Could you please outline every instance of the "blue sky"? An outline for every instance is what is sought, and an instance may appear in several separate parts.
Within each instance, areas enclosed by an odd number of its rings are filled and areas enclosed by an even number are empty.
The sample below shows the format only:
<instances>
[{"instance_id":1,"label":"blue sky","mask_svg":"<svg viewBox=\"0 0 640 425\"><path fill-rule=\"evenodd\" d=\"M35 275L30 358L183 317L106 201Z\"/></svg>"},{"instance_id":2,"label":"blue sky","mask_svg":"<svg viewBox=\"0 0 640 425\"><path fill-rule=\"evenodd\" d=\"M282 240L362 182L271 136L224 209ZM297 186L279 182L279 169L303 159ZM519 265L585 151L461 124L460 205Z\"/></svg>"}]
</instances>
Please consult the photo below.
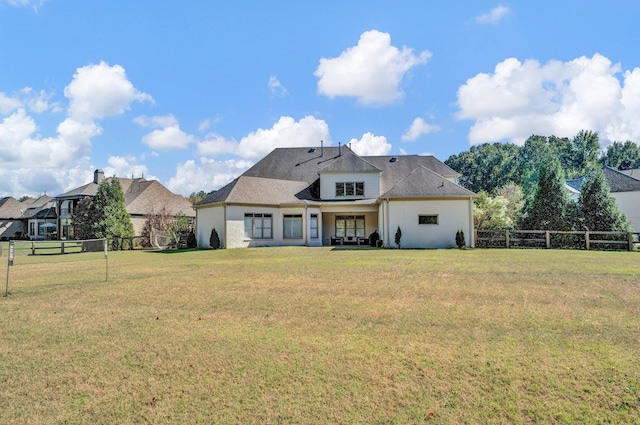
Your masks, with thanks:
<instances>
[{"instance_id":1,"label":"blue sky","mask_svg":"<svg viewBox=\"0 0 640 425\"><path fill-rule=\"evenodd\" d=\"M581 128L599 132L603 149L613 141L640 141L640 4L637 0L581 1L376 1L242 1L0 0L0 196L56 195L90 181L97 167L109 175L155 178L175 192L187 196L194 191L219 189L276 147L350 144L353 150L364 155L433 154L442 160L482 142L523 142L531 134L573 137Z\"/></svg>"}]
</instances>

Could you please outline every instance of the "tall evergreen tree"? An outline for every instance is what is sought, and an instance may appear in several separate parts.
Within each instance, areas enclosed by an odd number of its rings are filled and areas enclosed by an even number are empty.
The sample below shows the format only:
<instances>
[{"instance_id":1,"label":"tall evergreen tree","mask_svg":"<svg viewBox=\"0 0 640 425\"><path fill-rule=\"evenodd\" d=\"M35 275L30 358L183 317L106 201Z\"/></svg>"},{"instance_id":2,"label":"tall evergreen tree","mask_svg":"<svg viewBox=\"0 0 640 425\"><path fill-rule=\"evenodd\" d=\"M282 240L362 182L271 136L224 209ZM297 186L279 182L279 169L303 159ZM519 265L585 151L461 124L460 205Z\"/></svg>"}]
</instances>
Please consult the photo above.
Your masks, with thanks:
<instances>
[{"instance_id":1,"label":"tall evergreen tree","mask_svg":"<svg viewBox=\"0 0 640 425\"><path fill-rule=\"evenodd\" d=\"M520 227L526 230L572 230L576 227L577 215L576 204L571 200L570 195L566 187L564 175L559 159L554 155L546 155L540 164L539 179L536 193L523 218Z\"/></svg>"},{"instance_id":2,"label":"tall evergreen tree","mask_svg":"<svg viewBox=\"0 0 640 425\"><path fill-rule=\"evenodd\" d=\"M581 217L581 224L586 230L595 231L630 231L631 227L625 216L618 209L615 199L611 196L609 187L601 168L590 173L583 182L578 203Z\"/></svg>"},{"instance_id":3,"label":"tall evergreen tree","mask_svg":"<svg viewBox=\"0 0 640 425\"><path fill-rule=\"evenodd\" d=\"M124 195L119 181L115 178L104 180L99 186L96 195L92 200L88 215L91 225L91 237L100 238L108 238L118 240L134 237L134 231L130 216L125 207Z\"/></svg>"}]
</instances>

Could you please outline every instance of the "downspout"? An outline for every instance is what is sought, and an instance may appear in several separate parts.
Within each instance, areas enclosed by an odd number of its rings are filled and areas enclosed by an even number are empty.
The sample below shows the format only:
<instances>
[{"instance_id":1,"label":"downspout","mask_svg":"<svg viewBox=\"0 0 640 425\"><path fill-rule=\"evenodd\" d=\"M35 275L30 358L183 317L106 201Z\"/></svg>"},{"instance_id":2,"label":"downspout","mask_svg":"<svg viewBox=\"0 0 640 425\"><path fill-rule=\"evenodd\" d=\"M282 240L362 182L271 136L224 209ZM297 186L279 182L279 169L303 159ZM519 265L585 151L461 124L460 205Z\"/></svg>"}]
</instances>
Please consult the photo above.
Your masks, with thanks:
<instances>
[{"instance_id":1,"label":"downspout","mask_svg":"<svg viewBox=\"0 0 640 425\"><path fill-rule=\"evenodd\" d=\"M474 233L474 228L473 207L473 199L471 196L469 199L469 246L473 248L475 246Z\"/></svg>"},{"instance_id":2,"label":"downspout","mask_svg":"<svg viewBox=\"0 0 640 425\"><path fill-rule=\"evenodd\" d=\"M385 243L383 243L383 246L389 247L390 246L390 242L386 236L386 234L390 234L389 231L389 225L390 227L389 218L389 198L386 198L385 203L386 212L385 215L385 232L384 239Z\"/></svg>"},{"instance_id":3,"label":"downspout","mask_svg":"<svg viewBox=\"0 0 640 425\"><path fill-rule=\"evenodd\" d=\"M309 247L309 230L308 228L310 224L310 218L308 214L308 206L309 205L305 204L305 215L304 213L305 221L304 219L305 224L303 227L305 238L304 236L305 246Z\"/></svg>"},{"instance_id":4,"label":"downspout","mask_svg":"<svg viewBox=\"0 0 640 425\"><path fill-rule=\"evenodd\" d=\"M222 248L226 249L227 247L227 239L228 235L227 230L227 204L223 204L223 212L224 232L224 245Z\"/></svg>"}]
</instances>

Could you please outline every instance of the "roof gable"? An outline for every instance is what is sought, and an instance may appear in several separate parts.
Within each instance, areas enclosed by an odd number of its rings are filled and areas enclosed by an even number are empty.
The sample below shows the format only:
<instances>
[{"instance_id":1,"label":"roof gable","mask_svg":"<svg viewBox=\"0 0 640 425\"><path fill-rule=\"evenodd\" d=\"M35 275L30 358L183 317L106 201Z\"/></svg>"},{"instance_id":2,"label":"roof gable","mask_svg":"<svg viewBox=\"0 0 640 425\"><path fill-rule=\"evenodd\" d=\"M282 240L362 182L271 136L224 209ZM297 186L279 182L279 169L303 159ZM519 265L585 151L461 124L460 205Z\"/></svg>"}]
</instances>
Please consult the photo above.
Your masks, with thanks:
<instances>
[{"instance_id":1,"label":"roof gable","mask_svg":"<svg viewBox=\"0 0 640 425\"><path fill-rule=\"evenodd\" d=\"M423 167L417 167L387 191L380 197L399 198L424 197L474 197L476 194L468 190Z\"/></svg>"},{"instance_id":2,"label":"roof gable","mask_svg":"<svg viewBox=\"0 0 640 425\"><path fill-rule=\"evenodd\" d=\"M345 154L341 155L329 163L325 167L320 170L320 173L379 173L382 171L370 163L350 150L347 150Z\"/></svg>"}]
</instances>

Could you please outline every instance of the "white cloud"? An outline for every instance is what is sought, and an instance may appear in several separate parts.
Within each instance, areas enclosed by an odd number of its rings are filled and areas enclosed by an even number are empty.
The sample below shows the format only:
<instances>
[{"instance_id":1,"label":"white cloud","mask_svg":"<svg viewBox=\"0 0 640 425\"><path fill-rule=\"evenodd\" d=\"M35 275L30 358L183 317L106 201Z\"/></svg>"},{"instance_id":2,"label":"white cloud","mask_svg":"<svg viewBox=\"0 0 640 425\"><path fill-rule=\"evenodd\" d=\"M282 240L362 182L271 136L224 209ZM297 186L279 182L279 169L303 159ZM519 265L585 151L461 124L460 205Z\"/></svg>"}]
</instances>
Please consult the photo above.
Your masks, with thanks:
<instances>
[{"instance_id":1,"label":"white cloud","mask_svg":"<svg viewBox=\"0 0 640 425\"><path fill-rule=\"evenodd\" d=\"M283 86L282 85L279 80L276 76L270 76L268 83L268 87L271 93L272 97L283 97L287 95L288 93L287 89Z\"/></svg>"},{"instance_id":2,"label":"white cloud","mask_svg":"<svg viewBox=\"0 0 640 425\"><path fill-rule=\"evenodd\" d=\"M475 18L476 22L484 24L496 24L504 18L512 13L511 9L507 6L499 5L488 12L484 14L480 15Z\"/></svg>"},{"instance_id":3,"label":"white cloud","mask_svg":"<svg viewBox=\"0 0 640 425\"><path fill-rule=\"evenodd\" d=\"M386 137L382 136L376 136L369 132L364 134L360 140L353 138L349 143L350 147L356 154L366 156L375 156L388 155L391 150L392 145L388 143Z\"/></svg>"},{"instance_id":4,"label":"white cloud","mask_svg":"<svg viewBox=\"0 0 640 425\"><path fill-rule=\"evenodd\" d=\"M212 159L200 158L200 165L193 160L189 160L177 166L176 175L169 180L167 186L172 192L188 196L192 193L203 190L207 192L215 189L217 190L230 182L239 175L253 165L252 161L238 160L216 161Z\"/></svg>"},{"instance_id":5,"label":"white cloud","mask_svg":"<svg viewBox=\"0 0 640 425\"><path fill-rule=\"evenodd\" d=\"M36 12L38 9L38 7L44 4L46 0L0 0L0 4L5 3L11 6L18 7L32 7Z\"/></svg>"},{"instance_id":6,"label":"white cloud","mask_svg":"<svg viewBox=\"0 0 640 425\"><path fill-rule=\"evenodd\" d=\"M137 90L127 78L124 68L119 65L110 66L104 61L97 65L88 65L77 69L72 81L64 90L65 97L70 98L69 115L75 119L82 120L100 119L109 116L119 115L130 109L130 104L135 101L152 101L151 96Z\"/></svg>"},{"instance_id":7,"label":"white cloud","mask_svg":"<svg viewBox=\"0 0 640 425\"><path fill-rule=\"evenodd\" d=\"M532 134L552 135L571 137L582 129L598 131L602 140L640 140L640 122L635 117L640 116L640 68L625 72L620 80L620 65L611 63L609 59L597 53L592 58L582 57L567 62L551 61L544 65L534 60L527 60L523 63L512 57L496 65L494 72L489 74L484 73L476 75L459 88L457 93L459 109L456 116L460 119L469 119L474 121L468 137L472 144L506 140L521 144Z\"/></svg>"},{"instance_id":8,"label":"white cloud","mask_svg":"<svg viewBox=\"0 0 640 425\"><path fill-rule=\"evenodd\" d=\"M436 125L426 123L423 118L419 117L414 119L410 128L401 136L401 140L411 142L415 141L423 135L439 131L440 127Z\"/></svg>"},{"instance_id":9,"label":"white cloud","mask_svg":"<svg viewBox=\"0 0 640 425\"><path fill-rule=\"evenodd\" d=\"M178 125L178 122L174 115L169 114L162 116L158 116L148 117L144 115L134 118L134 122L142 127L166 127Z\"/></svg>"},{"instance_id":10,"label":"white cloud","mask_svg":"<svg viewBox=\"0 0 640 425\"><path fill-rule=\"evenodd\" d=\"M242 158L251 159L258 159L263 157L277 147L293 147L316 146L323 140L330 144L330 139L328 127L325 121L317 119L312 116L307 116L301 119L297 122L292 118L287 116L283 116L269 129L259 129L242 138L237 149L236 154Z\"/></svg>"},{"instance_id":11,"label":"white cloud","mask_svg":"<svg viewBox=\"0 0 640 425\"><path fill-rule=\"evenodd\" d=\"M148 180L157 180L157 177L149 174L147 166L142 164L136 164L137 158L132 156L127 157L119 156L110 156L107 161L109 165L103 168L106 177L115 176L123 178L136 178L143 177Z\"/></svg>"},{"instance_id":12,"label":"white cloud","mask_svg":"<svg viewBox=\"0 0 640 425\"><path fill-rule=\"evenodd\" d=\"M64 91L65 95L69 100L68 116L59 123L53 136L41 135L35 119L27 111L38 114L65 111L58 102L51 101L53 95L27 87L21 90L13 97L0 94L0 166L4 182L11 182L10 186L0 184L0 194L19 196L27 192L33 194L46 192L58 194L78 185L77 183L87 171L93 139L103 131L96 120L107 116L120 114L129 108L131 102L138 100L149 100L150 96L140 92L127 80L123 68L119 66L110 67L102 63L80 68Z\"/></svg>"},{"instance_id":13,"label":"white cloud","mask_svg":"<svg viewBox=\"0 0 640 425\"><path fill-rule=\"evenodd\" d=\"M283 116L270 129L259 129L242 138L240 142L227 139L217 134L211 134L203 141L197 143L198 154L202 156L199 163L192 160L184 162L177 167L175 176L170 179L167 187L174 192L185 195L202 190L208 191L222 187L241 174L254 164L254 160L259 160L274 149L280 147L299 147L318 146L321 140L330 146L331 140L326 122L311 116L307 116L297 121L291 117ZM238 158L221 161L212 158L224 154L234 155Z\"/></svg>"},{"instance_id":14,"label":"white cloud","mask_svg":"<svg viewBox=\"0 0 640 425\"><path fill-rule=\"evenodd\" d=\"M386 104L397 100L404 95L400 87L404 74L415 66L426 63L431 56L430 52L425 50L418 55L414 54L412 49L403 46L401 50L391 45L391 38L389 34L374 30L363 33L357 45L346 50L337 58L322 58L319 65L314 74L318 79L318 92L331 98L338 96L353 96L357 98L359 103L364 105L381 104Z\"/></svg>"},{"instance_id":15,"label":"white cloud","mask_svg":"<svg viewBox=\"0 0 640 425\"><path fill-rule=\"evenodd\" d=\"M4 115L14 111L19 108L23 106L20 100L16 98L6 96L4 93L0 92L0 114Z\"/></svg>"},{"instance_id":16,"label":"white cloud","mask_svg":"<svg viewBox=\"0 0 640 425\"><path fill-rule=\"evenodd\" d=\"M221 136L216 134L212 134L207 136L206 140L197 143L197 150L199 155L209 157L226 154L231 154L235 153L238 147L238 143L232 140L228 140Z\"/></svg>"},{"instance_id":17,"label":"white cloud","mask_svg":"<svg viewBox=\"0 0 640 425\"><path fill-rule=\"evenodd\" d=\"M195 140L193 136L182 131L178 125L173 125L153 131L142 138L143 143L154 149L162 151L166 151L185 148Z\"/></svg>"}]
</instances>

